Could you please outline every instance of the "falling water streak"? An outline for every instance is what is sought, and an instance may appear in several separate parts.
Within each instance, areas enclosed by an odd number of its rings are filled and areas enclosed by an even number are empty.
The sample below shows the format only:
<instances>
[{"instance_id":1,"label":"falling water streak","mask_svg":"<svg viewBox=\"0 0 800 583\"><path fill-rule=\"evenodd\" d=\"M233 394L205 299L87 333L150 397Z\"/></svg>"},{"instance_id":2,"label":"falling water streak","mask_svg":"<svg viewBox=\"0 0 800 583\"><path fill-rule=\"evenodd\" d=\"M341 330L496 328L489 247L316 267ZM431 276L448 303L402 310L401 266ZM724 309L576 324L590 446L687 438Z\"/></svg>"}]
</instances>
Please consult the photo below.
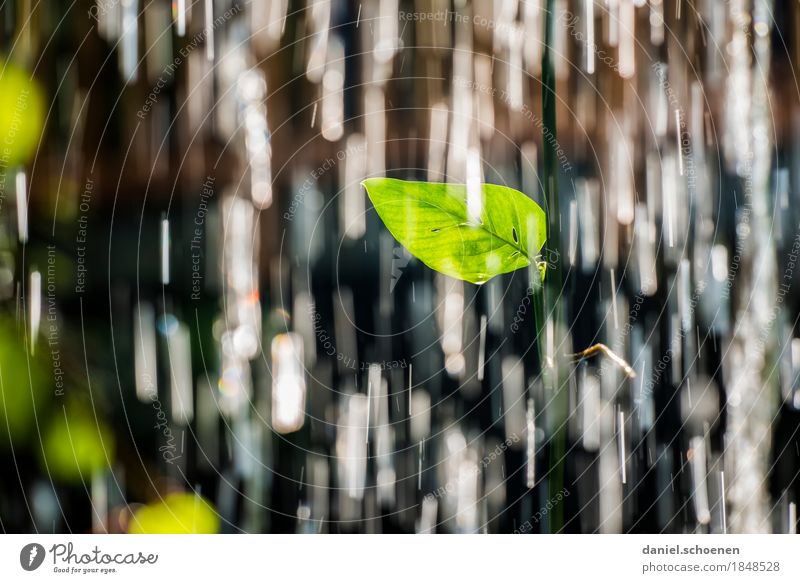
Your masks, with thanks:
<instances>
[{"instance_id":1,"label":"falling water streak","mask_svg":"<svg viewBox=\"0 0 800 583\"><path fill-rule=\"evenodd\" d=\"M591 75L595 73L595 35L594 12L594 6L595 0L584 0L584 7L587 35L587 39L585 44L586 58L586 69L588 74Z\"/></svg>"},{"instance_id":2,"label":"falling water streak","mask_svg":"<svg viewBox=\"0 0 800 583\"><path fill-rule=\"evenodd\" d=\"M700 331L699 326L695 326L695 337L696 346L699 347L701 346L700 335ZM702 352L701 350L699 353L698 351L697 359L698 363L701 363L703 359Z\"/></svg>"},{"instance_id":3,"label":"falling water streak","mask_svg":"<svg viewBox=\"0 0 800 583\"><path fill-rule=\"evenodd\" d=\"M571 199L569 206L569 234L568 257L569 263L572 268L576 265L576 260L578 236L578 205L576 199Z\"/></svg>"},{"instance_id":4,"label":"falling water streak","mask_svg":"<svg viewBox=\"0 0 800 583\"><path fill-rule=\"evenodd\" d=\"M27 181L25 172L21 170L16 173L15 179L16 201L18 235L18 239L21 244L25 244L28 239L28 208L27 185Z\"/></svg>"},{"instance_id":5,"label":"falling water streak","mask_svg":"<svg viewBox=\"0 0 800 583\"><path fill-rule=\"evenodd\" d=\"M607 31L608 44L613 47L617 47L619 40L619 4L620 0L607 0L606 2L608 18L607 21Z\"/></svg>"},{"instance_id":6,"label":"falling water streak","mask_svg":"<svg viewBox=\"0 0 800 583\"><path fill-rule=\"evenodd\" d=\"M483 202L483 196L481 182L480 159L480 155L477 148L469 148L467 152L466 167L467 212L470 221L476 224L482 224Z\"/></svg>"},{"instance_id":7,"label":"falling water streak","mask_svg":"<svg viewBox=\"0 0 800 583\"><path fill-rule=\"evenodd\" d=\"M306 51L307 58L306 69L306 76L308 80L315 84L321 81L324 70L324 65L327 59L327 49L330 30L331 4L330 0L320 0L309 4L309 9L306 14L307 20L306 24L308 36L308 47Z\"/></svg>"},{"instance_id":8,"label":"falling water streak","mask_svg":"<svg viewBox=\"0 0 800 583\"><path fill-rule=\"evenodd\" d=\"M213 5L214 0L205 0L205 33L206 57L209 62L213 63L215 58L214 22Z\"/></svg>"},{"instance_id":9,"label":"falling water streak","mask_svg":"<svg viewBox=\"0 0 800 583\"><path fill-rule=\"evenodd\" d=\"M412 390L413 386L412 382L413 364L409 364L408 388L408 413L409 417L412 417Z\"/></svg>"},{"instance_id":10,"label":"falling water streak","mask_svg":"<svg viewBox=\"0 0 800 583\"><path fill-rule=\"evenodd\" d=\"M280 44L280 40L283 35L285 27L288 4L288 0L275 0L268 3L268 7L264 10L250 10L251 24L251 37L255 44L258 48L267 51L275 50Z\"/></svg>"},{"instance_id":11,"label":"falling water streak","mask_svg":"<svg viewBox=\"0 0 800 583\"><path fill-rule=\"evenodd\" d=\"M623 484L628 484L628 474L626 470L626 464L627 456L625 453L625 413L621 407L617 413L617 450L619 454L619 474Z\"/></svg>"},{"instance_id":12,"label":"falling water streak","mask_svg":"<svg viewBox=\"0 0 800 583\"><path fill-rule=\"evenodd\" d=\"M590 374L584 365L581 372L580 383L581 395L579 402L582 409L581 427L582 431L582 446L588 451L592 452L597 451L600 445L600 428L601 424L600 419L601 404L600 389L600 384L598 379L594 374Z\"/></svg>"},{"instance_id":13,"label":"falling water streak","mask_svg":"<svg viewBox=\"0 0 800 583\"><path fill-rule=\"evenodd\" d=\"M368 216L363 189L360 183L362 178L366 175L368 163L366 156L366 142L363 134L358 133L349 135L346 141L346 149L347 155L344 162L344 181L340 207L340 213L342 224L346 225L345 235L351 239L357 239L366 233L366 217ZM391 292L399 279L400 274L394 273L396 264L393 258L392 263L393 279L389 286Z\"/></svg>"},{"instance_id":14,"label":"falling water streak","mask_svg":"<svg viewBox=\"0 0 800 583\"><path fill-rule=\"evenodd\" d=\"M92 533L97 534L108 534L108 483L106 477L106 469L93 471L91 478L91 495L92 517Z\"/></svg>"},{"instance_id":15,"label":"falling water streak","mask_svg":"<svg viewBox=\"0 0 800 583\"><path fill-rule=\"evenodd\" d=\"M721 525L723 534L727 534L727 515L726 500L725 477L724 470L720 470L719 475L720 504Z\"/></svg>"},{"instance_id":16,"label":"falling water streak","mask_svg":"<svg viewBox=\"0 0 800 583\"><path fill-rule=\"evenodd\" d=\"M503 358L501 362L502 394L502 404L498 413L505 427L505 433L508 443L513 443L526 432L525 388L524 366L522 360L514 356L508 356Z\"/></svg>"},{"instance_id":17,"label":"falling water streak","mask_svg":"<svg viewBox=\"0 0 800 583\"><path fill-rule=\"evenodd\" d=\"M444 298L436 314L441 332L441 346L445 356L445 369L450 376L459 377L464 372L465 360L463 352L464 344L464 329L463 324L465 300L464 295L464 290L462 282L454 282L442 276L437 276L437 286Z\"/></svg>"},{"instance_id":18,"label":"falling water streak","mask_svg":"<svg viewBox=\"0 0 800 583\"><path fill-rule=\"evenodd\" d=\"M160 240L161 242L161 283L167 286L170 282L170 228L169 219L163 218L161 222Z\"/></svg>"},{"instance_id":19,"label":"falling water streak","mask_svg":"<svg viewBox=\"0 0 800 583\"><path fill-rule=\"evenodd\" d=\"M365 443L369 443L370 425L370 420L372 397L372 381L368 379L367 404L366 418L365 433Z\"/></svg>"},{"instance_id":20,"label":"falling water streak","mask_svg":"<svg viewBox=\"0 0 800 583\"><path fill-rule=\"evenodd\" d=\"M611 286L612 306L612 310L615 330L619 330L619 322L617 305L615 269L611 267L610 274Z\"/></svg>"},{"instance_id":21,"label":"falling water streak","mask_svg":"<svg viewBox=\"0 0 800 583\"><path fill-rule=\"evenodd\" d=\"M376 394L374 399L375 407L374 423L375 429L375 480L377 488L377 502L381 507L393 506L395 502L396 480L392 446L393 436L390 424L390 418L388 382L386 378L382 378L379 365L373 363L370 367L374 373L375 379Z\"/></svg>"},{"instance_id":22,"label":"falling water streak","mask_svg":"<svg viewBox=\"0 0 800 583\"><path fill-rule=\"evenodd\" d=\"M729 475L730 528L733 533L766 533L770 531L769 519L768 462L772 441L771 433L778 402L772 397L780 392L777 375L769 374L767 363L773 350L778 350L774 332L766 342L753 342L753 336L772 327L773 311L767 307L773 305L777 294L778 267L772 238L774 232L771 175L774 162L773 117L768 79L771 75L771 18L774 3L770 0L736 0L730 3L729 22L733 28L731 43L735 51L731 58L727 99L729 139L724 144L729 148L728 161L744 184L752 209L749 223L740 222L741 261L744 267L737 277L739 291L733 311L735 315L733 334L725 351L729 356L724 365L730 369L731 382L726 395L728 415L727 432L730 438L729 456L733 465Z\"/></svg>"},{"instance_id":23,"label":"falling water streak","mask_svg":"<svg viewBox=\"0 0 800 583\"><path fill-rule=\"evenodd\" d=\"M480 325L479 350L478 357L478 366L477 377L478 381L482 381L484 379L485 357L486 342L487 322L487 317L484 313L482 316L481 314Z\"/></svg>"},{"instance_id":24,"label":"falling water streak","mask_svg":"<svg viewBox=\"0 0 800 583\"><path fill-rule=\"evenodd\" d=\"M272 202L272 194L271 138L268 126L266 100L267 87L265 73L257 68L251 68L242 72L237 78L237 95L240 101L238 115L245 132L245 146L249 168L250 190L252 202L259 209L268 208Z\"/></svg>"},{"instance_id":25,"label":"falling water streak","mask_svg":"<svg viewBox=\"0 0 800 583\"><path fill-rule=\"evenodd\" d=\"M30 346L31 354L34 354L39 332L41 317L41 273L37 270L33 270L30 275L29 305L30 307Z\"/></svg>"},{"instance_id":26,"label":"falling water streak","mask_svg":"<svg viewBox=\"0 0 800 583\"><path fill-rule=\"evenodd\" d=\"M535 423L535 415L534 402L533 398L528 398L526 416L527 437L526 454L526 486L530 489L535 487L535 451L536 453L535 434L536 430Z\"/></svg>"},{"instance_id":27,"label":"falling water streak","mask_svg":"<svg viewBox=\"0 0 800 583\"><path fill-rule=\"evenodd\" d=\"M167 337L167 349L171 374L170 392L171 396L171 413L173 421L179 425L186 425L192 421L194 414L192 393L193 387L191 361L191 336L188 326L181 322Z\"/></svg>"},{"instance_id":28,"label":"falling water streak","mask_svg":"<svg viewBox=\"0 0 800 583\"><path fill-rule=\"evenodd\" d=\"M620 3L619 50L619 73L621 77L627 79L632 77L635 72L635 8L632 0L624 0Z\"/></svg>"},{"instance_id":29,"label":"falling water streak","mask_svg":"<svg viewBox=\"0 0 800 583\"><path fill-rule=\"evenodd\" d=\"M366 396L362 394L350 394L346 398L342 408L339 423L340 428L337 434L336 448L339 468L339 478L350 499L363 500L367 468L368 444L364 442L362 438L368 406Z\"/></svg>"},{"instance_id":30,"label":"falling water streak","mask_svg":"<svg viewBox=\"0 0 800 583\"><path fill-rule=\"evenodd\" d=\"M437 101L430 109L430 117L429 128L427 177L428 181L441 180L444 178L447 148L447 134L449 111L446 104Z\"/></svg>"},{"instance_id":31,"label":"falling water streak","mask_svg":"<svg viewBox=\"0 0 800 583\"><path fill-rule=\"evenodd\" d=\"M186 0L174 0L173 5L174 17L176 25L176 33L179 38L185 36L186 30Z\"/></svg>"},{"instance_id":32,"label":"falling water streak","mask_svg":"<svg viewBox=\"0 0 800 583\"><path fill-rule=\"evenodd\" d=\"M651 29L650 38L652 43L657 46L663 45L664 37L664 21L663 2L660 0L655 0L650 2L651 12L650 19Z\"/></svg>"},{"instance_id":33,"label":"falling water streak","mask_svg":"<svg viewBox=\"0 0 800 583\"><path fill-rule=\"evenodd\" d=\"M680 176L684 176L684 170L683 149L681 145L682 133L681 135L682 119L681 110L676 108L674 112L675 113L676 133L677 149L676 149L678 160L678 171Z\"/></svg>"},{"instance_id":34,"label":"falling water streak","mask_svg":"<svg viewBox=\"0 0 800 583\"><path fill-rule=\"evenodd\" d=\"M333 142L340 140L344 133L344 96L345 66L345 50L343 42L338 35L332 35L329 42L327 60L322 80L321 127L322 136L327 140Z\"/></svg>"},{"instance_id":35,"label":"falling water streak","mask_svg":"<svg viewBox=\"0 0 800 583\"><path fill-rule=\"evenodd\" d=\"M156 322L155 312L151 304L139 302L136 307L134 318L134 361L136 393L137 397L141 402L149 403L157 393L157 355Z\"/></svg>"},{"instance_id":36,"label":"falling water streak","mask_svg":"<svg viewBox=\"0 0 800 583\"><path fill-rule=\"evenodd\" d=\"M121 36L119 40L119 62L122 75L126 83L134 83L138 77L138 41L139 31L138 20L139 4L138 0L121 0L122 14Z\"/></svg>"},{"instance_id":37,"label":"falling water streak","mask_svg":"<svg viewBox=\"0 0 800 583\"><path fill-rule=\"evenodd\" d=\"M305 416L306 389L304 359L304 351L302 337L296 332L275 335L271 343L272 372L272 427L278 433L289 433L299 430L304 424Z\"/></svg>"},{"instance_id":38,"label":"falling water streak","mask_svg":"<svg viewBox=\"0 0 800 583\"><path fill-rule=\"evenodd\" d=\"M618 432L617 430L618 440L618 451L620 462L620 475L622 484L627 484L626 461L625 434L625 418L624 413L620 407L617 414Z\"/></svg>"},{"instance_id":39,"label":"falling water streak","mask_svg":"<svg viewBox=\"0 0 800 583\"><path fill-rule=\"evenodd\" d=\"M663 200L664 212L667 216L667 220L668 244L671 249L675 246L675 225L676 203L675 199L676 195L676 183L675 178L672 174L674 160L669 158L667 166L663 171L664 175Z\"/></svg>"},{"instance_id":40,"label":"falling water streak","mask_svg":"<svg viewBox=\"0 0 800 583\"><path fill-rule=\"evenodd\" d=\"M420 515L418 532L432 534L435 530L437 513L438 511L438 500L433 496L424 496L422 503L422 509Z\"/></svg>"},{"instance_id":41,"label":"falling water streak","mask_svg":"<svg viewBox=\"0 0 800 583\"><path fill-rule=\"evenodd\" d=\"M693 437L690 441L690 458L693 486L693 498L696 518L699 524L706 525L710 522L711 517L709 505L709 501L707 484L706 445L703 437Z\"/></svg>"},{"instance_id":42,"label":"falling water streak","mask_svg":"<svg viewBox=\"0 0 800 583\"><path fill-rule=\"evenodd\" d=\"M418 491L421 491L422 487L422 474L423 452L423 441L419 441L418 464Z\"/></svg>"}]
</instances>

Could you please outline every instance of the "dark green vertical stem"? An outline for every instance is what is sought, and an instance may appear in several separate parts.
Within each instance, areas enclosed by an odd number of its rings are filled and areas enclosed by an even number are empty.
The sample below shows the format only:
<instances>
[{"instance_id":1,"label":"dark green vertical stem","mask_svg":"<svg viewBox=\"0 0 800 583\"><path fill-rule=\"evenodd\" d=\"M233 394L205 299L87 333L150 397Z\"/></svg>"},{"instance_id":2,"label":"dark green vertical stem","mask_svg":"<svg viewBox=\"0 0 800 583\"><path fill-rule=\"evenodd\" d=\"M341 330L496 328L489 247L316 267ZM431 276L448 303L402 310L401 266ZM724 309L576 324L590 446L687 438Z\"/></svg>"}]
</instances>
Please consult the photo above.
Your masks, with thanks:
<instances>
[{"instance_id":1,"label":"dark green vertical stem","mask_svg":"<svg viewBox=\"0 0 800 583\"><path fill-rule=\"evenodd\" d=\"M540 314L539 332L543 332L545 318L552 319L551 331L555 336L553 344L557 352L563 351L561 335L563 319L563 310L560 299L562 287L560 220L558 198L558 170L556 114L556 89L555 66L553 50L555 35L555 0L547 0L544 23L544 44L542 58L543 169L544 193L548 227L547 239L548 259L555 257L555 261L548 260L548 269L543 290L542 306L544 314ZM553 433L551 437L550 450L549 495L552 501L562 489L564 484L566 439L566 423L568 412L568 396L562 382L563 373L556 354L554 360L550 382L555 391L555 397L550 404ZM563 506L556 503L550 516L550 532L559 532L564 524ZM540 347L545 337L540 336Z\"/></svg>"}]
</instances>

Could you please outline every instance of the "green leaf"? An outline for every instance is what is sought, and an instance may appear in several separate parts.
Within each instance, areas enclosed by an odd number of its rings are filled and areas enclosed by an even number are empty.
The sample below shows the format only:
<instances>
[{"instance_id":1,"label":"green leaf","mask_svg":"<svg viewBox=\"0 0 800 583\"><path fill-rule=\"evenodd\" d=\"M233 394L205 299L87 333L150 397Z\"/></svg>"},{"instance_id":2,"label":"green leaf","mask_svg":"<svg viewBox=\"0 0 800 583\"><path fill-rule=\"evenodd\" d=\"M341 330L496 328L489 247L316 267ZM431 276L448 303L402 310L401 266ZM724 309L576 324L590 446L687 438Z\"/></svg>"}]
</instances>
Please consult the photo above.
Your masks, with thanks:
<instances>
[{"instance_id":1,"label":"green leaf","mask_svg":"<svg viewBox=\"0 0 800 583\"><path fill-rule=\"evenodd\" d=\"M128 532L132 534L217 534L220 529L220 518L214 507L207 501L199 495L191 493L172 493L158 501L138 509L129 523Z\"/></svg>"},{"instance_id":2,"label":"green leaf","mask_svg":"<svg viewBox=\"0 0 800 583\"><path fill-rule=\"evenodd\" d=\"M478 284L484 283L495 276L528 266L536 259L546 239L546 219L544 211L523 193L501 185L483 184L480 219L470 217L467 206L467 187L461 184L414 182L388 178L372 178L362 181L376 210L390 232L409 252L431 268L452 277Z\"/></svg>"}]
</instances>

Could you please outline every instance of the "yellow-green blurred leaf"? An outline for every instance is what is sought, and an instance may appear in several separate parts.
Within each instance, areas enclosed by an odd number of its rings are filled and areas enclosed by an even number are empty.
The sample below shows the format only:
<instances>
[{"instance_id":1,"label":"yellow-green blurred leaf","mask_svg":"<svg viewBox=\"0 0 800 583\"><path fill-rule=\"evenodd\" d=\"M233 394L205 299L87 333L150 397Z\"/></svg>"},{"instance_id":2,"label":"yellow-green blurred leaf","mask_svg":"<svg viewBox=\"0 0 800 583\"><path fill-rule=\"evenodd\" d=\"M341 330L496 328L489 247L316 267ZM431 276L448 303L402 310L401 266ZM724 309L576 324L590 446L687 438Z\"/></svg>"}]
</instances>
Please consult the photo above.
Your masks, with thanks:
<instances>
[{"instance_id":1,"label":"yellow-green blurred leaf","mask_svg":"<svg viewBox=\"0 0 800 583\"><path fill-rule=\"evenodd\" d=\"M29 73L8 61L0 61L0 144L2 144L3 155L8 168L28 162L37 147L43 129L45 110L45 100L41 89Z\"/></svg>"},{"instance_id":2,"label":"yellow-green blurred leaf","mask_svg":"<svg viewBox=\"0 0 800 583\"><path fill-rule=\"evenodd\" d=\"M136 511L130 522L129 533L134 534L214 534L219 532L220 526L219 516L212 505L200 496L188 493L177 493L166 496L163 500L145 506Z\"/></svg>"}]
</instances>

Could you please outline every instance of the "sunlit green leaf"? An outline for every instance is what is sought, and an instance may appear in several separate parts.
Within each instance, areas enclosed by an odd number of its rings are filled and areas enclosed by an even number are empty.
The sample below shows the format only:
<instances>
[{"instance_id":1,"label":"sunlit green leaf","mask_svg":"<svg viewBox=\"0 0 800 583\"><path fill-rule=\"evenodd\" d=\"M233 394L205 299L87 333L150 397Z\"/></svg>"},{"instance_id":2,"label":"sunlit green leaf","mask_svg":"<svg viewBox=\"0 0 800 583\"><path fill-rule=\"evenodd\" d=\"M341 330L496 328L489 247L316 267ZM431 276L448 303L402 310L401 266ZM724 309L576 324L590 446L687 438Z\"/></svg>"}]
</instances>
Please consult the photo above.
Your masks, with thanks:
<instances>
[{"instance_id":1,"label":"sunlit green leaf","mask_svg":"<svg viewBox=\"0 0 800 583\"><path fill-rule=\"evenodd\" d=\"M417 258L433 269L449 276L477 284L484 283L496 275L513 271L529 265L535 260L546 239L546 221L544 211L523 193L508 187L483 183L479 216L471 217L467 207L467 187L461 184L415 182L386 178L370 178L363 182L375 209L392 235Z\"/></svg>"}]
</instances>

